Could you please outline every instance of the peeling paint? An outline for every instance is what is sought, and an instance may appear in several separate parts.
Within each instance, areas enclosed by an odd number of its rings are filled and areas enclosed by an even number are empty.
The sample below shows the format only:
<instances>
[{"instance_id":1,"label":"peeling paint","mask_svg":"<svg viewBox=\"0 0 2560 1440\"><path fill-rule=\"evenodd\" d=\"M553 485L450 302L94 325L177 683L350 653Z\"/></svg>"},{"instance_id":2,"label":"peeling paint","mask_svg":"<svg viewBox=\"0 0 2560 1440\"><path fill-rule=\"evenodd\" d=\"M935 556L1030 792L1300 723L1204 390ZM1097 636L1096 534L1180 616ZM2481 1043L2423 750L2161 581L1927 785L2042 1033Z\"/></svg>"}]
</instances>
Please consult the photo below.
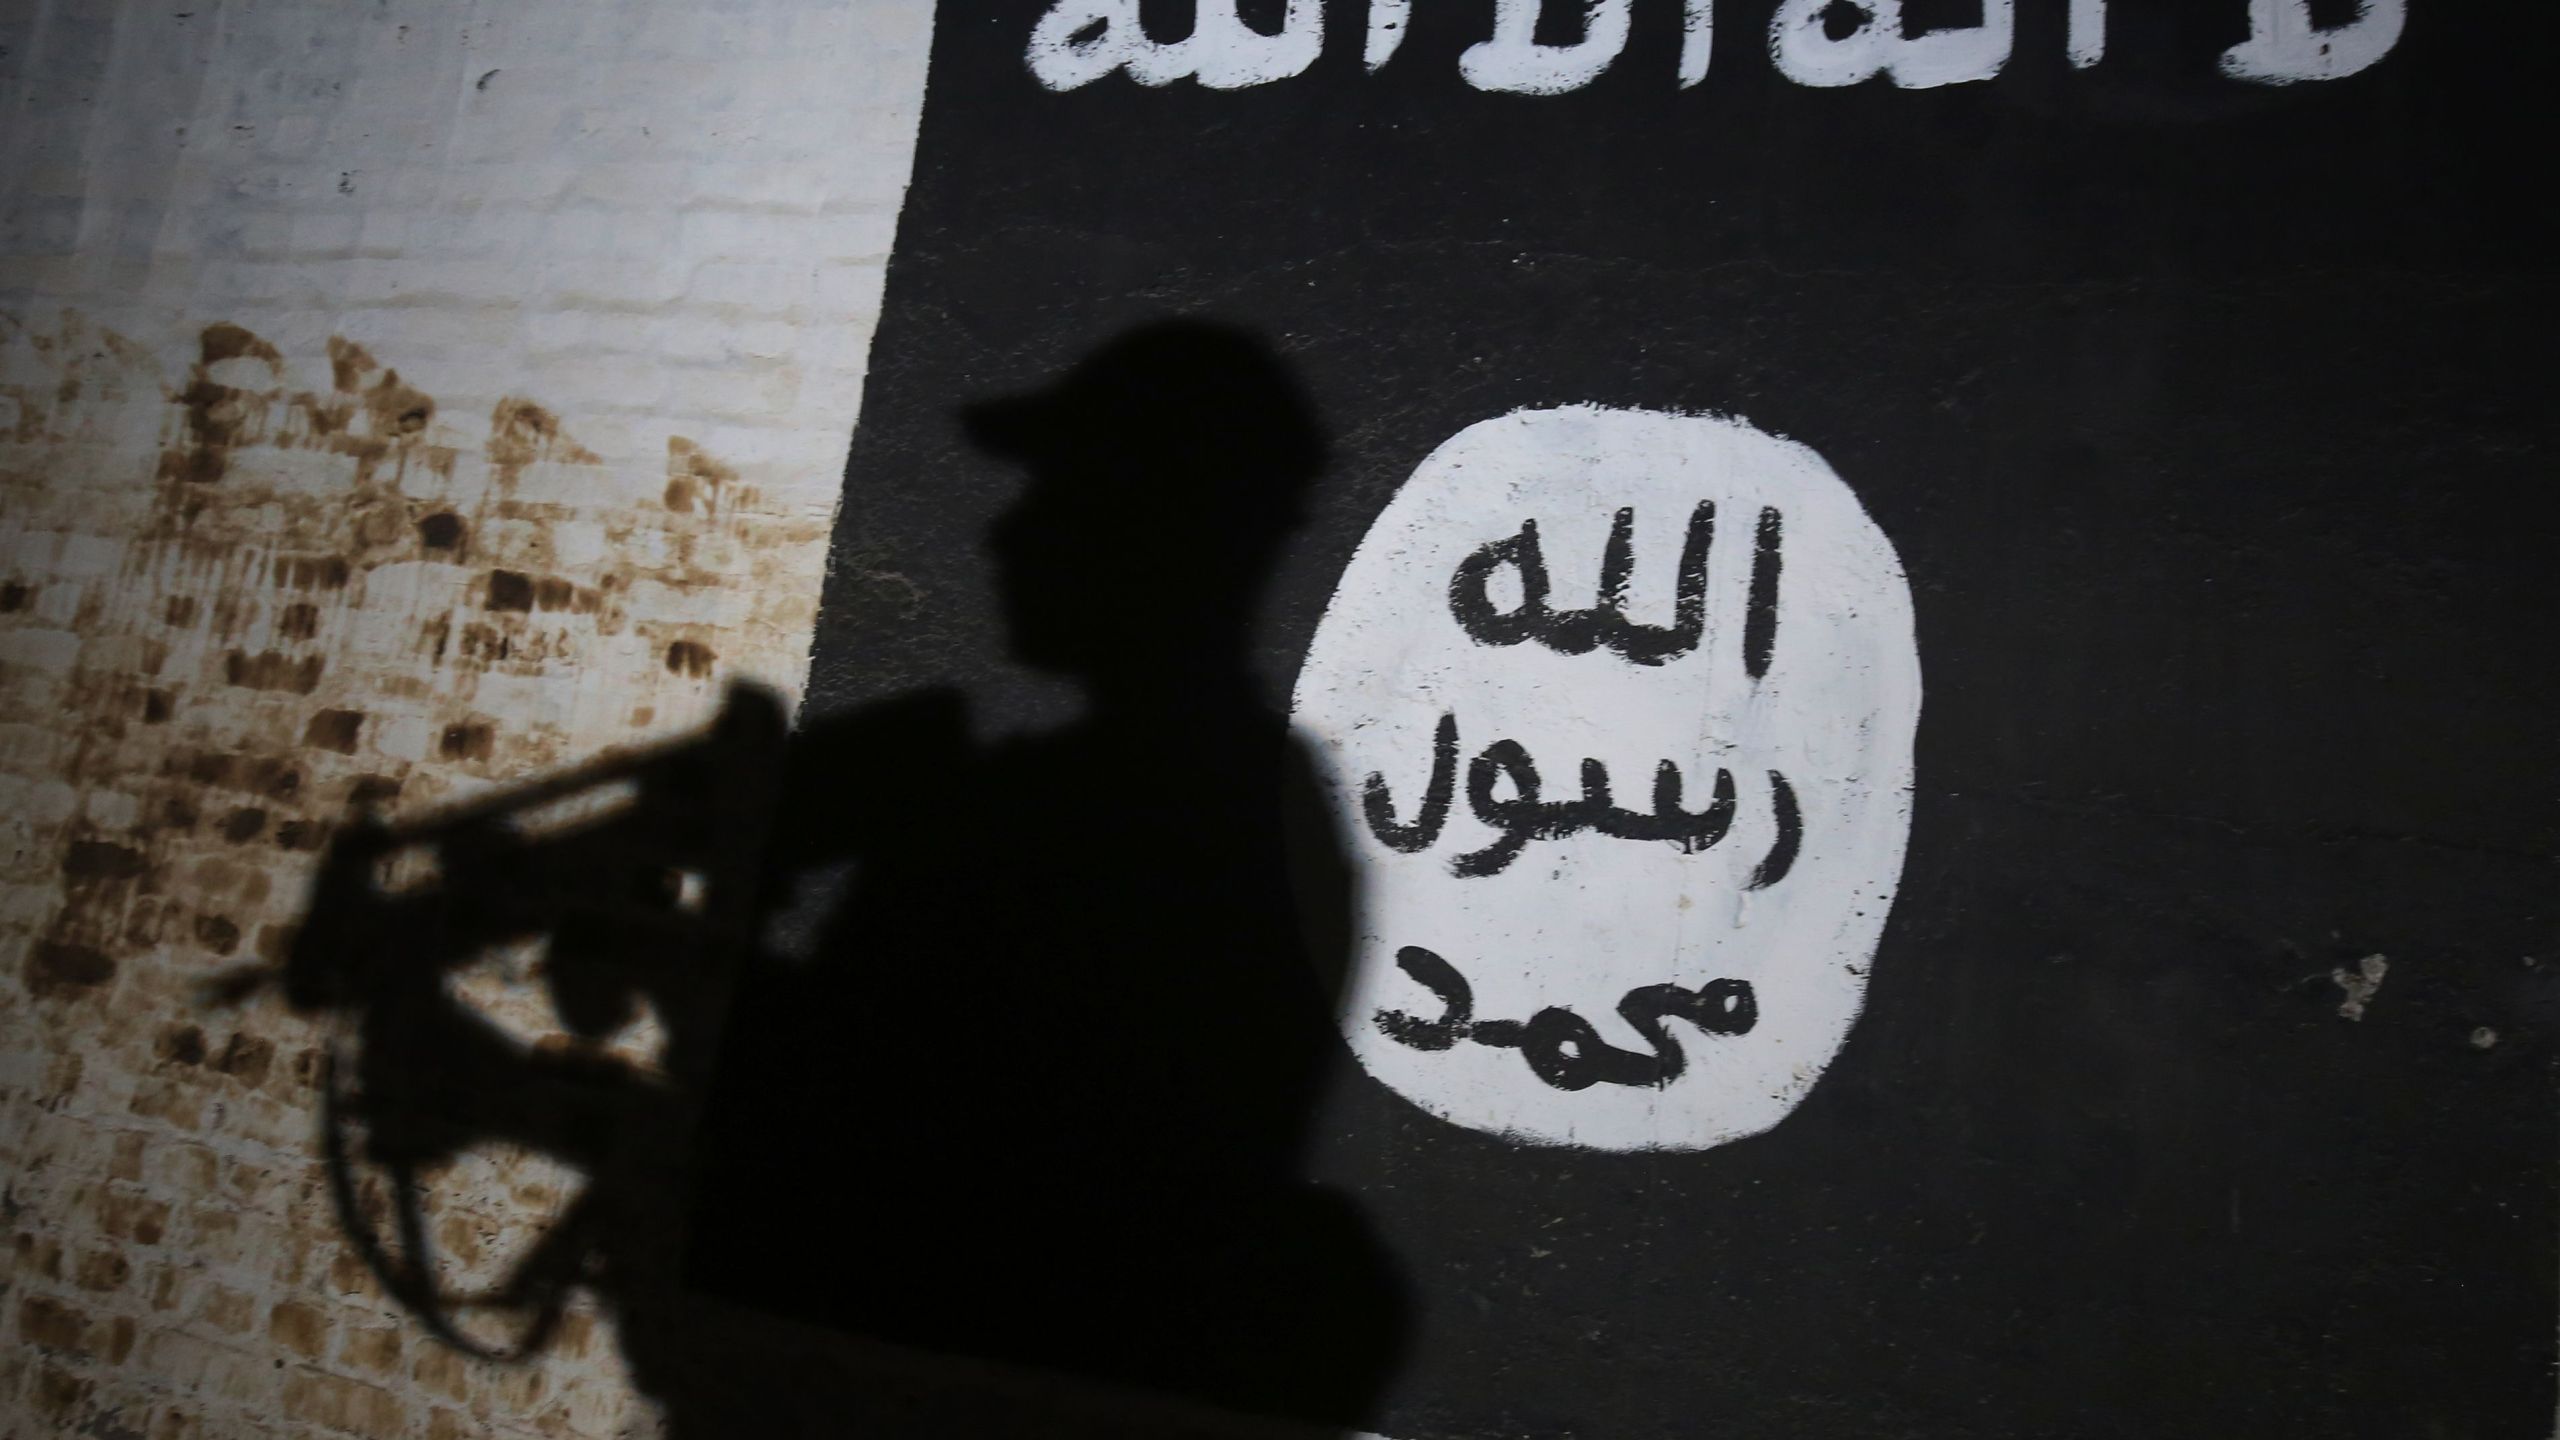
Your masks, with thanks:
<instances>
[{"instance_id":1,"label":"peeling paint","mask_svg":"<svg viewBox=\"0 0 2560 1440\"><path fill-rule=\"evenodd\" d=\"M206 1010L204 986L285 951L318 853L349 814L394 815L698 722L717 702L714 673L797 674L813 613L827 518L773 506L731 465L688 438L668 437L665 463L619 471L579 438L564 411L525 396L501 401L480 431L365 346L333 338L318 355L297 354L237 322L204 323L165 371L145 346L66 313L47 323L0 313L8 426L0 435L0 739L0 783L19 795L0 862L0 924L7 927L0 1041L52 1075L52 1092L98 1108L43 1143L67 1156L93 1131L269 1163L306 1147L317 1032L270 1006ZM283 1209L197 1207L188 1244L200 1263L268 1267L285 1295L319 1282L343 1292L293 1332L317 1348L359 1317L396 1336L361 1267L339 1254L323 1193L306 1176ZM502 1250L549 1212L512 1204L515 1174L502 1164L443 1211ZM140 1283L186 1285L131 1227L79 1273L97 1303L118 1304ZM33 1323L102 1356L137 1323L78 1320L68 1299ZM488 997L502 1018L535 1036L557 1023L525 976Z\"/></svg>"}]
</instances>

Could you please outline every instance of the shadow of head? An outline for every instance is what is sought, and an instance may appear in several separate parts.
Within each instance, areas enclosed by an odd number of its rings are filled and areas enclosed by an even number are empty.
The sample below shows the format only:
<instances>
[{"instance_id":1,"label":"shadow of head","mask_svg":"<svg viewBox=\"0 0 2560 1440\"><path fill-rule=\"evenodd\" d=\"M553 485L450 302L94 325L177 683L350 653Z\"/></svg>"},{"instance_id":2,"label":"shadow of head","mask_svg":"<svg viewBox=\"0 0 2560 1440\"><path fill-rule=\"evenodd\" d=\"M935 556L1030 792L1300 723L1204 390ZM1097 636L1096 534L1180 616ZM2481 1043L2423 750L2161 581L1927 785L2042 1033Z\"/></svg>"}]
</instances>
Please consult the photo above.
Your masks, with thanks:
<instances>
[{"instance_id":1,"label":"shadow of head","mask_svg":"<svg viewBox=\"0 0 2560 1440\"><path fill-rule=\"evenodd\" d=\"M1314 409L1274 353L1240 330L1186 320L1127 332L1039 391L965 410L967 434L1030 473L990 540L1018 657L1124 698L1059 731L982 744L954 691L902 695L787 731L779 698L744 689L704 735L595 762L432 814L350 828L329 856L281 986L296 1007L346 1016L349 1045L327 1088L330 1178L341 1224L385 1290L449 1345L537 1351L574 1290L612 1312L633 1383L665 1405L669 1434L1047 1434L1039 1422L915 1429L883 1370L876 1396L811 1383L847 1346L941 1355L1087 1387L1316 1422L1320 1434L1367 1412L1400 1355L1407 1306L1396 1271L1356 1205L1307 1182L1300 1162L1335 1040L1300 948L1280 814L1292 750L1283 721L1237 688L1194 684L1240 670L1246 628L1325 457ZM463 1151L523 1150L585 1177L559 1219L467 1292L445 1283L437 1179ZM1350 915L1348 868L1319 824L1305 868L1328 916ZM764 950L780 907L807 902L804 948ZM806 1401L807 1415L765 1425L742 1416ZM756 1311L813 1344L785 1351ZM624 1042L655 1033L655 1060Z\"/></svg>"},{"instance_id":2,"label":"shadow of head","mask_svg":"<svg viewBox=\"0 0 2560 1440\"><path fill-rule=\"evenodd\" d=\"M1017 659L1043 669L1100 679L1166 674L1236 653L1257 597L1325 459L1321 433L1309 398L1269 347L1241 330L1195 319L1154 323L1120 336L1043 390L968 407L962 421L974 444L1028 468L1031 483L988 537Z\"/></svg>"}]
</instances>

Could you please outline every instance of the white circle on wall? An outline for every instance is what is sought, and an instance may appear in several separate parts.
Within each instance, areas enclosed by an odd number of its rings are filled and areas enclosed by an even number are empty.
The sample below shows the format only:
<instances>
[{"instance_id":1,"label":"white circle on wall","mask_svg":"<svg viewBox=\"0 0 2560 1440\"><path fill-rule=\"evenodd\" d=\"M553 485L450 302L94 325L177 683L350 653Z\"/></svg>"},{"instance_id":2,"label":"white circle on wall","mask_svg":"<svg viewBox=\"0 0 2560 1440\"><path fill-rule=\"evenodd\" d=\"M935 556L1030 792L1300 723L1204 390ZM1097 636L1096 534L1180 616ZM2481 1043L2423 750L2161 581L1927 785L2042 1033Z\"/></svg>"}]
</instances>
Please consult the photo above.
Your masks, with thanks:
<instances>
[{"instance_id":1,"label":"white circle on wall","mask_svg":"<svg viewBox=\"0 0 2560 1440\"><path fill-rule=\"evenodd\" d=\"M1519 1141L1612 1150L1697 1150L1767 1130L1792 1110L1837 1053L1858 1013L1907 842L1920 676L1908 586L1891 546L1840 478L1811 449L1730 418L1582 406L1518 411L1470 426L1434 451L1384 509L1355 552L1315 633L1291 706L1356 875L1354 952L1337 1020L1366 1071L1441 1118Z\"/></svg>"}]
</instances>

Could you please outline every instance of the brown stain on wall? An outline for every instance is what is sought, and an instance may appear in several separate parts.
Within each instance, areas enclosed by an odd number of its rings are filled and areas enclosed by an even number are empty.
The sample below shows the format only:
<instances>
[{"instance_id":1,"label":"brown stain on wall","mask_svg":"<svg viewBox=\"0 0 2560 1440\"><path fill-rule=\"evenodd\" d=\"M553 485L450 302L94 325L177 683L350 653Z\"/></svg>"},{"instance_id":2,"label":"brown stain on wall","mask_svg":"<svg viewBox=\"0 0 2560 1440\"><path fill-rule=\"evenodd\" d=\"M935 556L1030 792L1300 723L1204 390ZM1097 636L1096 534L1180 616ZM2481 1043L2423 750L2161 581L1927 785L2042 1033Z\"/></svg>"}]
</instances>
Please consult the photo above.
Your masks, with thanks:
<instances>
[{"instance_id":1,"label":"brown stain on wall","mask_svg":"<svg viewBox=\"0 0 2560 1440\"><path fill-rule=\"evenodd\" d=\"M374 436L386 439L408 439L423 433L434 417L436 402L421 391L400 381L397 371L385 370L380 380L363 392L363 403Z\"/></svg>"},{"instance_id":2,"label":"brown stain on wall","mask_svg":"<svg viewBox=\"0 0 2560 1440\"><path fill-rule=\"evenodd\" d=\"M447 552L460 559L468 529L461 517L449 511L438 511L418 519L417 526L421 545L430 552Z\"/></svg>"},{"instance_id":3,"label":"brown stain on wall","mask_svg":"<svg viewBox=\"0 0 2560 1440\"><path fill-rule=\"evenodd\" d=\"M254 402L253 392L213 380L212 368L226 361L245 358L256 360L280 376L284 359L274 347L238 325L224 322L205 327L199 338L199 358L177 398L184 409L187 445L163 453L161 476L195 484L217 483L227 473L229 450L263 425L265 407Z\"/></svg>"},{"instance_id":4,"label":"brown stain on wall","mask_svg":"<svg viewBox=\"0 0 2560 1440\"><path fill-rule=\"evenodd\" d=\"M108 984L118 973L115 959L97 950L68 941L47 938L39 940L30 951L24 970L24 983L28 994L37 999L55 998L64 994L89 990Z\"/></svg>"},{"instance_id":5,"label":"brown stain on wall","mask_svg":"<svg viewBox=\"0 0 2560 1440\"><path fill-rule=\"evenodd\" d=\"M131 881L146 875L151 868L143 853L128 847L96 839L74 840L66 849L61 868L67 884L75 889L112 881Z\"/></svg>"},{"instance_id":6,"label":"brown stain on wall","mask_svg":"<svg viewBox=\"0 0 2560 1440\"><path fill-rule=\"evenodd\" d=\"M162 1031L155 1043L155 1051L164 1062L191 1066L201 1064L207 1053L204 1035L200 1026L193 1024L172 1025Z\"/></svg>"},{"instance_id":7,"label":"brown stain on wall","mask_svg":"<svg viewBox=\"0 0 2560 1440\"><path fill-rule=\"evenodd\" d=\"M200 334L200 367L209 367L224 360L245 357L257 359L274 368L281 369L284 360L276 348L245 328L231 322L218 322L206 327Z\"/></svg>"},{"instance_id":8,"label":"brown stain on wall","mask_svg":"<svg viewBox=\"0 0 2560 1440\"><path fill-rule=\"evenodd\" d=\"M519 397L502 398L493 409L486 451L501 490L512 489L526 467L539 462L592 465L600 463L599 457L564 434L558 417L538 403Z\"/></svg>"},{"instance_id":9,"label":"brown stain on wall","mask_svg":"<svg viewBox=\"0 0 2560 1440\"><path fill-rule=\"evenodd\" d=\"M315 556L278 556L273 563L273 582L277 587L296 590L341 589L347 585L352 571L348 559L342 555L330 554Z\"/></svg>"},{"instance_id":10,"label":"brown stain on wall","mask_svg":"<svg viewBox=\"0 0 2560 1440\"><path fill-rule=\"evenodd\" d=\"M194 921L194 936L197 944L213 955L227 957L237 949L240 938L238 926L227 917L213 914L199 914Z\"/></svg>"},{"instance_id":11,"label":"brown stain on wall","mask_svg":"<svg viewBox=\"0 0 2560 1440\"><path fill-rule=\"evenodd\" d=\"M665 653L665 665L669 672L697 679L707 677L713 670L717 657L708 646L694 640L678 640L669 644Z\"/></svg>"},{"instance_id":12,"label":"brown stain on wall","mask_svg":"<svg viewBox=\"0 0 2560 1440\"><path fill-rule=\"evenodd\" d=\"M223 664L224 681L228 684L252 689L284 691L306 695L316 690L325 667L324 659L317 654L294 657L275 650L263 651L253 656L236 650L226 655Z\"/></svg>"},{"instance_id":13,"label":"brown stain on wall","mask_svg":"<svg viewBox=\"0 0 2560 1440\"><path fill-rule=\"evenodd\" d=\"M209 1008L204 982L286 953L316 858L351 814L401 815L593 755L639 728L687 727L717 703L719 671L791 673L803 657L828 522L803 506L769 506L737 470L682 436L635 463L600 457L554 409L528 398L446 403L354 341L331 340L324 355L290 354L240 324L207 324L166 370L147 348L69 317L47 330L0 313L0 515L47 540L28 555L112 548L102 567L12 561L0 583L0 627L46 664L0 662L0 776L25 796L18 868L0 870L15 922L0 918L0 1047L25 1057L50 1184L84 1202L40 1201L13 1241L17 1295L43 1300L36 1318L98 1365L122 1346L148 1359L157 1335L226 1314L259 1335L284 1297L315 1307L335 1337L390 1327L361 1264L344 1250L309 1151L319 1036L272 1004ZM504 1241L556 1183L503 1169L472 1230ZM205 1166L191 1204L153 1214L139 1186L165 1184L189 1155ZM491 1381L466 1367L449 1397L481 1396Z\"/></svg>"},{"instance_id":14,"label":"brown stain on wall","mask_svg":"<svg viewBox=\"0 0 2560 1440\"><path fill-rule=\"evenodd\" d=\"M486 594L486 608L495 611L529 612L534 606L534 584L531 577L516 571L499 569L489 573Z\"/></svg>"},{"instance_id":15,"label":"brown stain on wall","mask_svg":"<svg viewBox=\"0 0 2560 1440\"><path fill-rule=\"evenodd\" d=\"M708 513L717 511L725 488L733 490L739 477L735 469L713 458L687 437L671 436L667 443L667 481L662 493L662 502L669 511L691 513L698 509Z\"/></svg>"},{"instance_id":16,"label":"brown stain on wall","mask_svg":"<svg viewBox=\"0 0 2560 1440\"><path fill-rule=\"evenodd\" d=\"M452 724L446 727L439 741L438 752L443 759L461 762L486 761L494 752L496 727L487 720Z\"/></svg>"},{"instance_id":17,"label":"brown stain on wall","mask_svg":"<svg viewBox=\"0 0 2560 1440\"><path fill-rule=\"evenodd\" d=\"M328 750L343 755L354 755L365 717L362 711L331 708L315 712L305 727L302 741L306 747Z\"/></svg>"}]
</instances>

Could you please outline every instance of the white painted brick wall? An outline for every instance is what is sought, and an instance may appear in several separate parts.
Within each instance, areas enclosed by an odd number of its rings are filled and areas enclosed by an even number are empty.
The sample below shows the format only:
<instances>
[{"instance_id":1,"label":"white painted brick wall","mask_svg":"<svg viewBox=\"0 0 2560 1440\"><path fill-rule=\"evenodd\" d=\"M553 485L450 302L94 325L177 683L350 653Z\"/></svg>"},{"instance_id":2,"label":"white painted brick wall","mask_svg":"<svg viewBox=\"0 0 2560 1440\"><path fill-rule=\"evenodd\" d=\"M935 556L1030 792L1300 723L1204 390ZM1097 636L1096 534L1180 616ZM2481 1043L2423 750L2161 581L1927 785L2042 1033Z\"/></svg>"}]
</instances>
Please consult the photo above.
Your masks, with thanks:
<instances>
[{"instance_id":1,"label":"white painted brick wall","mask_svg":"<svg viewBox=\"0 0 2560 1440\"><path fill-rule=\"evenodd\" d=\"M796 691L921 98L930 16L927 0L507 0L176 0L162 5L0 2L0 1164L14 1230L0 1261L0 1435L608 1435L647 1422L592 1316L531 1372L465 1363L400 1321L338 1240L312 1152L311 1027L270 1003L211 1010L194 985L272 945L297 913L316 847L282 840L291 823L332 824L358 783L397 781L402 810L696 724L735 675ZM170 477L194 450L184 398L211 325L235 325L272 349L201 367L246 426L210 483ZM434 405L419 433L382 432L332 369L332 341L350 343ZM491 610L491 572L504 567L588 588L628 579L614 617ZM498 1163L454 1180L501 1238L545 1210L539 1165ZM505 452L505 407L520 400L556 416L558 435L530 465ZM471 519L467 555L423 549L413 522L443 508ZM373 454L308 433L309 406L336 403ZM334 547L358 557L337 586L293 579ZM680 639L717 653L712 674L678 673L667 652ZM678 504L672 481L715 474L720 505ZM363 716L345 749L313 741L330 710ZM79 879L73 848L137 868L121 878ZM254 767L290 767L297 789L257 793ZM459 659L479 636L514 645L506 661Z\"/></svg>"}]
</instances>

